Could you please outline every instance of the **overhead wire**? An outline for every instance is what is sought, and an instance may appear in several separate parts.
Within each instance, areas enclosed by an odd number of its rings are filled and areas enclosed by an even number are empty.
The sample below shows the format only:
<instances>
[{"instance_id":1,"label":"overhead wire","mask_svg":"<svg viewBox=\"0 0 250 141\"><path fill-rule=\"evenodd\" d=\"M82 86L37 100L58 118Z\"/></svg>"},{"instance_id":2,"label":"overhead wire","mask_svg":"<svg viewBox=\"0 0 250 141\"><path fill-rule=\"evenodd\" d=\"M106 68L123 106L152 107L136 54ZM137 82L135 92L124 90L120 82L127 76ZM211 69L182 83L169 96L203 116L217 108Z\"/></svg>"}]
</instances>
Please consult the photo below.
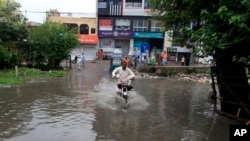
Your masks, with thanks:
<instances>
[{"instance_id":1,"label":"overhead wire","mask_svg":"<svg viewBox=\"0 0 250 141\"><path fill-rule=\"evenodd\" d=\"M16 11L22 13L26 18L27 16L27 14L43 14L45 15L47 13L56 13L58 12L60 15L60 17L81 17L92 18L96 17L96 14L98 13L94 12L87 12L89 13L85 12L68 12L62 11L64 12L55 11L56 12L52 11L48 10L50 11L30 11L26 10L22 11L24 10L18 10L20 11ZM68 15L71 14L70 16ZM66 15L68 16L65 16Z\"/></svg>"},{"instance_id":2,"label":"overhead wire","mask_svg":"<svg viewBox=\"0 0 250 141\"><path fill-rule=\"evenodd\" d=\"M87 12L59 12L58 10L58 13L63 14L70 14L68 13L75 14L96 14L96 12L92 12L94 13L90 12L86 13ZM44 14L48 12L51 12L49 11L44 11L46 12L42 11L28 11L24 10L26 11L21 11L19 12L30 13L44 13Z\"/></svg>"}]
</instances>

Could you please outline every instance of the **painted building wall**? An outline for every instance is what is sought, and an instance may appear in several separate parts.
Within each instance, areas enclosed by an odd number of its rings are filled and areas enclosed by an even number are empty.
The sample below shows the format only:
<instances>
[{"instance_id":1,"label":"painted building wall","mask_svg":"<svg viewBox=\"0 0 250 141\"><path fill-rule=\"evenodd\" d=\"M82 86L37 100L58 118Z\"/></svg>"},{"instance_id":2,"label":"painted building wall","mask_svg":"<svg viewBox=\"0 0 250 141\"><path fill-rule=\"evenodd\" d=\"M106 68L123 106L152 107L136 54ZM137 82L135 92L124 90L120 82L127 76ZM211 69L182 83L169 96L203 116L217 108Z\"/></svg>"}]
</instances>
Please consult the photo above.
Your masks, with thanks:
<instances>
[{"instance_id":1,"label":"painted building wall","mask_svg":"<svg viewBox=\"0 0 250 141\"><path fill-rule=\"evenodd\" d=\"M72 50L71 55L71 57L72 61L75 57L76 56L80 56L83 52L85 55L86 60L94 60L97 58L96 53L99 47L98 46L99 42L98 41L97 33L98 35L97 24L97 19L95 18L85 17L81 17L61 16L60 12L59 12L55 9L52 10L46 13L46 18L48 21L61 23L68 24L76 24L78 28L78 33L79 41L81 42L80 46ZM88 34L80 34L81 26L82 25L87 25L88 29ZM96 38L92 38L95 36L96 34ZM94 29L94 34L93 32ZM90 41L93 40L95 41Z\"/></svg>"},{"instance_id":2,"label":"painted building wall","mask_svg":"<svg viewBox=\"0 0 250 141\"><path fill-rule=\"evenodd\" d=\"M81 24L87 24L89 27L89 34L93 34L91 33L91 28L94 28L96 32L94 34L97 35L97 25L96 18L83 18L67 17L54 16L51 16L47 17L48 21L63 23L74 23L78 25L79 28ZM78 32L79 33L80 33L79 29Z\"/></svg>"},{"instance_id":3,"label":"painted building wall","mask_svg":"<svg viewBox=\"0 0 250 141\"><path fill-rule=\"evenodd\" d=\"M117 47L121 47L124 53L123 54L124 56L131 55L141 55L139 56L145 55L149 56L150 51L150 45L154 46L158 50L162 50L163 46L163 34L158 30L160 29L150 28L156 24L151 23L151 18L152 14L150 9L148 5L148 0L97 0L97 7L98 23L97 21L98 34L100 41L99 47L103 49L105 53ZM114 46L107 48L102 44L106 39L114 41ZM142 48L146 43L148 46L147 52L143 52ZM160 45L154 43L160 40L162 40L162 44ZM143 25L141 29L141 22L143 22Z\"/></svg>"}]
</instances>

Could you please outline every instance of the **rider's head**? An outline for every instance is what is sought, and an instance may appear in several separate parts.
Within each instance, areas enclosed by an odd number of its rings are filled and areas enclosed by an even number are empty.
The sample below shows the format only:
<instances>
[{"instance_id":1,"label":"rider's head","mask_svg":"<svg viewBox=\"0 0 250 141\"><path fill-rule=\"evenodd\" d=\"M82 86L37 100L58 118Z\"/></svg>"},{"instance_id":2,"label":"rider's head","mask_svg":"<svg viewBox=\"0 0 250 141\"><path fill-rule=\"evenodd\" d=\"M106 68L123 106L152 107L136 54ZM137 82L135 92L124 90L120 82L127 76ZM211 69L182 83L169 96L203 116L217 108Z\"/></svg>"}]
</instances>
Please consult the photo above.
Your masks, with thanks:
<instances>
[{"instance_id":1,"label":"rider's head","mask_svg":"<svg viewBox=\"0 0 250 141\"><path fill-rule=\"evenodd\" d=\"M127 62L123 60L121 64L123 69L124 70L125 70L127 66Z\"/></svg>"}]
</instances>

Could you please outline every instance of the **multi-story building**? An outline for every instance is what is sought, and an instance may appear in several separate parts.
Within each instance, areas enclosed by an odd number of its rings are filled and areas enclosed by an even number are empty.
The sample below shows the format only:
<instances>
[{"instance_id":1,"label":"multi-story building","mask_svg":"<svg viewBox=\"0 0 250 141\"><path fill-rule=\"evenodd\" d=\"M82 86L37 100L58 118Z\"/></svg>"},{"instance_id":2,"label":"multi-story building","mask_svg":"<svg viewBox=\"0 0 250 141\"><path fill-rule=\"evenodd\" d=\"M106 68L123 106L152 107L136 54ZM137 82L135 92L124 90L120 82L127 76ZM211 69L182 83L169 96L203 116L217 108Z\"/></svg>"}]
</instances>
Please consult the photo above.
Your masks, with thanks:
<instances>
[{"instance_id":1,"label":"multi-story building","mask_svg":"<svg viewBox=\"0 0 250 141\"><path fill-rule=\"evenodd\" d=\"M142 60L149 56L154 52L162 52L164 49L164 35L162 31L161 22L152 19L151 11L148 5L148 0L98 0L97 3L98 27L99 45L99 49L102 49L105 55L112 55L113 50L116 48L120 48L123 52L123 56L134 55L139 56Z\"/></svg>"},{"instance_id":2,"label":"multi-story building","mask_svg":"<svg viewBox=\"0 0 250 141\"><path fill-rule=\"evenodd\" d=\"M64 14L62 17L62 13L58 12L56 9L50 9L52 10L46 12L46 19L49 21L62 23L66 25L70 28L76 28L78 33L77 35L79 39L80 43L80 46L73 50L71 54L71 59L72 59L76 56L78 56L84 53L86 60L92 60L96 59L96 51L98 47L98 38L96 30L97 28L96 18L86 17L74 17L73 18L72 13L63 13Z\"/></svg>"}]
</instances>

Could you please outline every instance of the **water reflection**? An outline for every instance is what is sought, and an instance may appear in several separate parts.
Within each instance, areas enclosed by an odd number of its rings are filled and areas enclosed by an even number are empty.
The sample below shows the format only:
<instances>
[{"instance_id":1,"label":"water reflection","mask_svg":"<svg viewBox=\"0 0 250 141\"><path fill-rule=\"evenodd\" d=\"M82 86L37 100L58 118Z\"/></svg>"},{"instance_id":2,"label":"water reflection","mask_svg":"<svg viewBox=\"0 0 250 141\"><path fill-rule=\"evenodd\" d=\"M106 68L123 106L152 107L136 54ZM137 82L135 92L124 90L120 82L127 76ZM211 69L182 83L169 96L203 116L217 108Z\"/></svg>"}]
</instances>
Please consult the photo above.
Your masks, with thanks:
<instances>
[{"instance_id":1,"label":"water reflection","mask_svg":"<svg viewBox=\"0 0 250 141\"><path fill-rule=\"evenodd\" d=\"M94 123L94 129L97 133L97 140L115 140L119 141L128 140L134 141L157 140L175 141L182 140L209 140L209 138L220 141L228 141L228 124L230 121L224 123L223 131L213 132L217 128L213 128L218 124L217 121L224 120L213 112L213 104L207 100L209 90L210 92L209 84L190 82L186 82L168 79L143 79L143 78L136 81L135 85L136 97L143 97L142 100L137 101L137 103L144 103L144 108L136 109L138 108L133 108L133 104L127 109L111 108L107 108L108 102L102 107L97 108L96 119L97 119Z\"/></svg>"},{"instance_id":2,"label":"water reflection","mask_svg":"<svg viewBox=\"0 0 250 141\"><path fill-rule=\"evenodd\" d=\"M76 70L71 71L68 76L61 78L56 78L36 80L29 80L26 84L19 86L0 88L0 140L13 141L18 141L22 140L29 141L37 140L40 141L69 141L67 140L78 141L86 140L89 141L101 141L105 140L120 141L170 141L203 140L218 141L228 141L229 124L234 122L219 116L213 112L213 104L208 101L209 84L181 81L176 79L164 78L155 79L147 78L138 78L134 83L134 90L129 93L129 99L128 104L124 107L120 102L116 100L114 81L110 79L108 70L105 64L89 64L86 68L80 71ZM95 69L99 67L107 69Z\"/></svg>"}]
</instances>

